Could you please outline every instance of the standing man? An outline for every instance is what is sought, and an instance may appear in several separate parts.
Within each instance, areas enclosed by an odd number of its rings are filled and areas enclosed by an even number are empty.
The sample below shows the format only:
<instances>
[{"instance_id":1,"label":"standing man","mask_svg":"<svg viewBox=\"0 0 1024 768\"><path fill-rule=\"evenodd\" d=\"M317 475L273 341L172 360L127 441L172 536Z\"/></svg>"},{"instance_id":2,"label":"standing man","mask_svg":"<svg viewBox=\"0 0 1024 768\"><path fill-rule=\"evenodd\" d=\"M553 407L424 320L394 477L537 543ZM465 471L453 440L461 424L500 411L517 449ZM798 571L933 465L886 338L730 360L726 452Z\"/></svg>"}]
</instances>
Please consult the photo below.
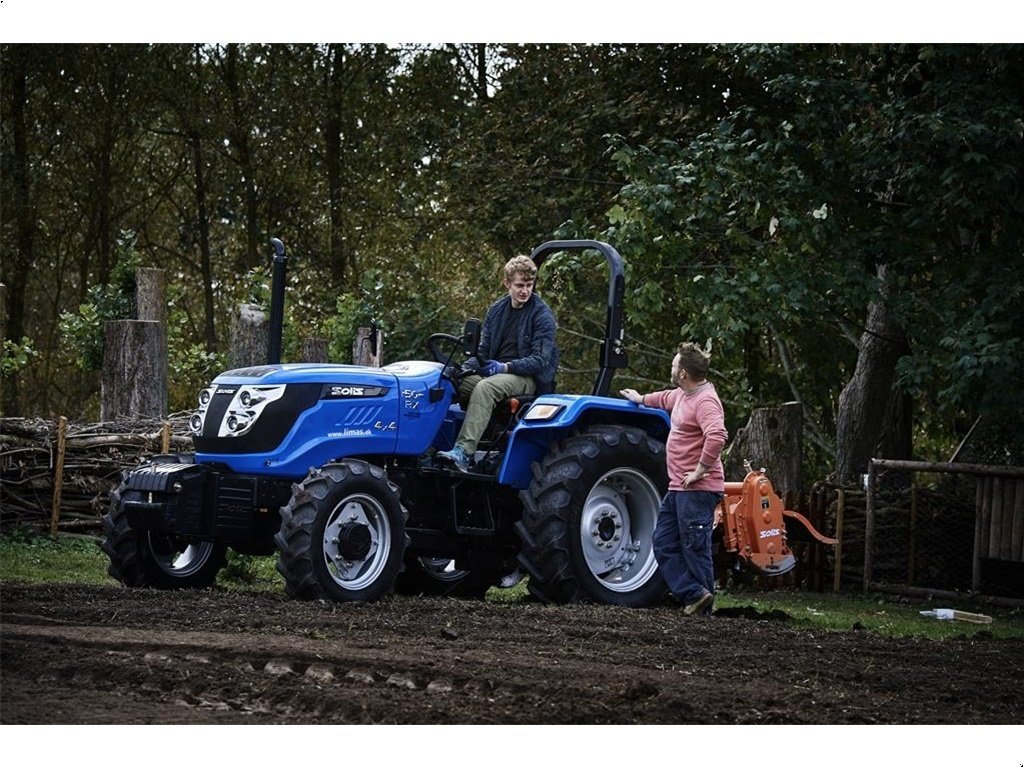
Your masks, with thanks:
<instances>
[{"instance_id":1,"label":"standing man","mask_svg":"<svg viewBox=\"0 0 1024 768\"><path fill-rule=\"evenodd\" d=\"M503 283L507 293L492 304L484 317L478 355L485 361L479 369L479 375L469 375L460 383L459 392L464 401L468 398L466 414L453 449L436 453L439 458L450 460L459 471L468 472L478 443L488 423L495 404L501 400L520 395L543 394L553 391L559 355L555 342L556 320L552 310L534 291L537 273L537 266L527 255L511 258L505 265Z\"/></svg>"},{"instance_id":2,"label":"standing man","mask_svg":"<svg viewBox=\"0 0 1024 768\"><path fill-rule=\"evenodd\" d=\"M685 614L710 614L714 596L714 573L711 545L715 509L724 495L724 472L720 456L727 439L723 407L713 384L707 380L710 358L693 343L681 343L672 362L671 380L678 388L641 395L634 389L624 389L619 393L631 402L670 411L671 428L666 447L669 490L662 502L653 538L655 555L670 591L682 605Z\"/></svg>"}]
</instances>

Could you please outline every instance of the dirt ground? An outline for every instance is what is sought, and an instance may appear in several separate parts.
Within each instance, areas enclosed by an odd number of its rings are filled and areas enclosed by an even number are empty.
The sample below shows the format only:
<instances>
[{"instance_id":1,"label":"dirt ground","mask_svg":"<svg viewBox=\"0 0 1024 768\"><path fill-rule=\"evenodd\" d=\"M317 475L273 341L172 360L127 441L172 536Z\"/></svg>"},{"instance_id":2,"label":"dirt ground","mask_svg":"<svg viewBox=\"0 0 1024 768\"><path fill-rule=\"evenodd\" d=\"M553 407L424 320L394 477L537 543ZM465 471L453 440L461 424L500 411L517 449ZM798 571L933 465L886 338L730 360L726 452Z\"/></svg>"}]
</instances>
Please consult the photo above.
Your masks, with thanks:
<instances>
[{"instance_id":1,"label":"dirt ground","mask_svg":"<svg viewBox=\"0 0 1024 768\"><path fill-rule=\"evenodd\" d=\"M0 586L0 723L7 724L900 724L1019 724L1024 722L1024 643L994 639L985 630L953 640L887 639L862 631L824 632L793 628L785 615L761 615L748 609L721 610L709 618L687 617L672 608L627 609L604 606L553 606L397 596L375 604L337 604L295 601L274 593L215 591L169 593L108 587Z\"/></svg>"}]
</instances>

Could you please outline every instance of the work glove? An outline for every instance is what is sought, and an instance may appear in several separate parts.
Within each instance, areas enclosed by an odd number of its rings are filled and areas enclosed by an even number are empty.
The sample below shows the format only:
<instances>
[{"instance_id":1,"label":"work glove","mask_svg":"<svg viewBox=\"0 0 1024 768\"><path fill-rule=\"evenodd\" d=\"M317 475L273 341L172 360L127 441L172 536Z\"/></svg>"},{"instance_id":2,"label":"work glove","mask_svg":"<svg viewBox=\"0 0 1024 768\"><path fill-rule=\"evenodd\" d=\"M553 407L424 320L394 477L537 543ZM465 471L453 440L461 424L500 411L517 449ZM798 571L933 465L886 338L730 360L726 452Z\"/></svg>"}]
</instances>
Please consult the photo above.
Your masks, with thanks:
<instances>
[{"instance_id":1,"label":"work glove","mask_svg":"<svg viewBox=\"0 0 1024 768\"><path fill-rule=\"evenodd\" d=\"M480 375L484 377L488 377L499 373L503 373L507 372L508 368L507 364L494 360L487 360L479 371Z\"/></svg>"}]
</instances>

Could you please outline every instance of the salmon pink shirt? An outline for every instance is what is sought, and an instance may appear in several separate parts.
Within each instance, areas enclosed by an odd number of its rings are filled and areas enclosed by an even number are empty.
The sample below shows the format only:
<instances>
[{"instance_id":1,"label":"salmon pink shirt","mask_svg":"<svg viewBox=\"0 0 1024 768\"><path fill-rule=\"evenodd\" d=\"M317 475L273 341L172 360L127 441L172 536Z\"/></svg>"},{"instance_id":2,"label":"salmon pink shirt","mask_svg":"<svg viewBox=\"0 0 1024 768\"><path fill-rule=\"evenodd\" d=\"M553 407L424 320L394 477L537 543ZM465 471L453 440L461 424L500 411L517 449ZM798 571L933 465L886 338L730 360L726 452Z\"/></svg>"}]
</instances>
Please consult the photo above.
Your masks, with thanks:
<instances>
[{"instance_id":1,"label":"salmon pink shirt","mask_svg":"<svg viewBox=\"0 0 1024 768\"><path fill-rule=\"evenodd\" d=\"M707 381L688 395L682 387L643 395L642 404L670 412L671 429L666 445L669 489L679 491L686 490L724 492L724 471L720 456L728 437L724 422L724 410L713 384ZM697 469L698 461L709 467L708 474L685 489L683 483L686 474Z\"/></svg>"}]
</instances>

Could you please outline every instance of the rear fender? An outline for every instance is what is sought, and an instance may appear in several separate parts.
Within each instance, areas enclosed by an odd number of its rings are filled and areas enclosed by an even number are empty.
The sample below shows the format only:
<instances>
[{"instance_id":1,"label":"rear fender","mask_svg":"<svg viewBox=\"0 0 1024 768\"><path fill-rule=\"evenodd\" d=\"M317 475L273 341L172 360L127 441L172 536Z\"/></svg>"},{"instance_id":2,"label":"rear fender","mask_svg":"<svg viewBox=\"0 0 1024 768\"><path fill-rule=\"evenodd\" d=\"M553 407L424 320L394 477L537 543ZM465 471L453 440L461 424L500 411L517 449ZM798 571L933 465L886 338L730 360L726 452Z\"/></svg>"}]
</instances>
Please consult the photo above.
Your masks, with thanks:
<instances>
[{"instance_id":1,"label":"rear fender","mask_svg":"<svg viewBox=\"0 0 1024 768\"><path fill-rule=\"evenodd\" d=\"M663 410L639 407L623 399L593 396L563 395L546 395L536 399L512 431L506 452L497 476L498 482L522 490L528 488L532 476L531 465L544 457L553 443L580 429L597 424L622 424L643 429L656 439L665 441L670 428L669 414Z\"/></svg>"}]
</instances>

